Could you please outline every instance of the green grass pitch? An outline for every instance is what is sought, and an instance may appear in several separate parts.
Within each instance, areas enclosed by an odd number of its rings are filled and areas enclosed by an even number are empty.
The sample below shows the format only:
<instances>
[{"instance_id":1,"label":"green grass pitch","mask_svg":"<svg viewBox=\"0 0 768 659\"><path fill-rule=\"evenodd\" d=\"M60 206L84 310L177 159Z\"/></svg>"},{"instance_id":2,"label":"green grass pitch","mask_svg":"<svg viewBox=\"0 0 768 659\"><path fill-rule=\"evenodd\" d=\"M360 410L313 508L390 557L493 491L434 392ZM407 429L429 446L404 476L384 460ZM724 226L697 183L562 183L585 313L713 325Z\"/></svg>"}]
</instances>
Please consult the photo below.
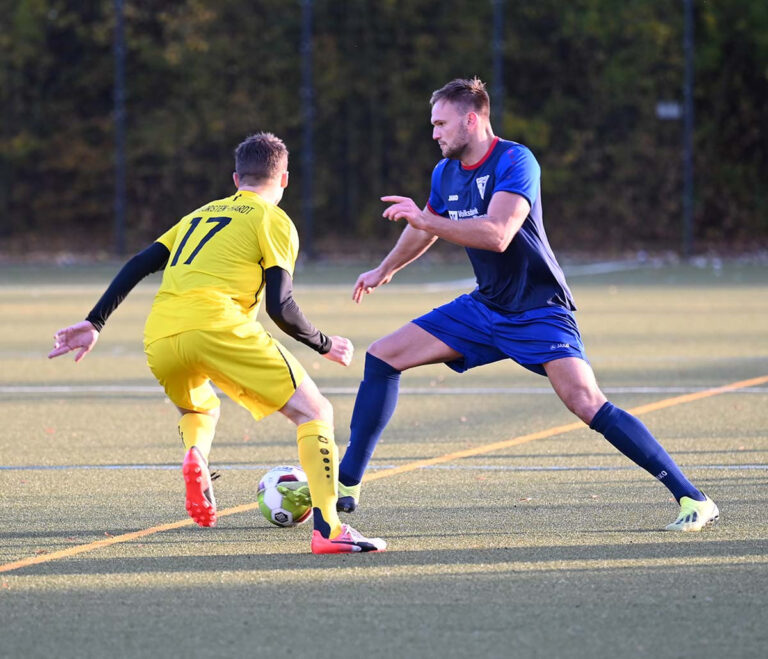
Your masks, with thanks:
<instances>
[{"instance_id":1,"label":"green grass pitch","mask_svg":"<svg viewBox=\"0 0 768 659\"><path fill-rule=\"evenodd\" d=\"M142 282L108 323L93 353L76 366L70 357L46 360L54 330L83 318L118 267L43 267L0 265L0 619L0 657L468 657L634 657L759 658L768 646L768 382L646 413L640 416L694 481L718 502L721 524L700 534L674 535L660 531L675 516L676 506L665 489L585 427L484 452L484 446L575 422L542 379L511 363L495 364L460 376L439 365L404 373L399 408L378 448L354 525L390 541L389 552L373 555L316 557L309 553L309 526L278 530L253 509L224 516L213 530L183 525L100 547L95 543L185 520L176 413L157 388L144 362L140 332L158 280ZM768 277L765 266L726 264L717 270L684 265L569 276L587 352L608 398L627 409L768 374ZM356 307L350 297L357 269L312 265L296 275L297 299L308 317L326 332L350 336L358 351L347 370L284 338L335 406L338 444L343 448L367 344L415 316L466 291L467 268L417 265ZM226 399L211 461L223 476L214 486L221 511L255 502L258 479L271 465L297 463L294 427L278 414L256 424L245 411ZM414 463L473 449L475 454L417 468ZM44 562L8 567L37 557Z\"/></svg>"}]
</instances>

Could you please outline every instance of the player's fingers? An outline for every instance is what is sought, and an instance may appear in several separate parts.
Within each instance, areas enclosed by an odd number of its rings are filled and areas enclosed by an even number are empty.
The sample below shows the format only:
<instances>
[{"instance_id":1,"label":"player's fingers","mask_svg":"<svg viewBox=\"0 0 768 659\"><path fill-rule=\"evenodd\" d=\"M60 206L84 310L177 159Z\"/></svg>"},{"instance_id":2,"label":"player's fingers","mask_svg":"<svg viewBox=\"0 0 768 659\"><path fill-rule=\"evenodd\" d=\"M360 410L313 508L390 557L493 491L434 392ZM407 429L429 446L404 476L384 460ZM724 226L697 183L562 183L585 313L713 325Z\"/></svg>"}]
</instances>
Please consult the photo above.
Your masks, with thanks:
<instances>
[{"instance_id":1,"label":"player's fingers","mask_svg":"<svg viewBox=\"0 0 768 659\"><path fill-rule=\"evenodd\" d=\"M75 357L75 362L77 363L81 361L90 350L90 348L88 347L82 347Z\"/></svg>"},{"instance_id":2,"label":"player's fingers","mask_svg":"<svg viewBox=\"0 0 768 659\"><path fill-rule=\"evenodd\" d=\"M409 198L401 196L395 195L387 195L380 198L382 202L389 203L396 203L404 201Z\"/></svg>"},{"instance_id":3,"label":"player's fingers","mask_svg":"<svg viewBox=\"0 0 768 659\"><path fill-rule=\"evenodd\" d=\"M344 367L349 366L352 360L353 354L351 350L345 350L340 353L339 357L339 361Z\"/></svg>"},{"instance_id":4,"label":"player's fingers","mask_svg":"<svg viewBox=\"0 0 768 659\"><path fill-rule=\"evenodd\" d=\"M68 346L64 345L57 345L48 355L49 359L68 353L70 350Z\"/></svg>"},{"instance_id":5,"label":"player's fingers","mask_svg":"<svg viewBox=\"0 0 768 659\"><path fill-rule=\"evenodd\" d=\"M376 287L376 286L367 285L365 282L360 282L356 287L353 296L354 302L360 303L365 295L372 293Z\"/></svg>"}]
</instances>

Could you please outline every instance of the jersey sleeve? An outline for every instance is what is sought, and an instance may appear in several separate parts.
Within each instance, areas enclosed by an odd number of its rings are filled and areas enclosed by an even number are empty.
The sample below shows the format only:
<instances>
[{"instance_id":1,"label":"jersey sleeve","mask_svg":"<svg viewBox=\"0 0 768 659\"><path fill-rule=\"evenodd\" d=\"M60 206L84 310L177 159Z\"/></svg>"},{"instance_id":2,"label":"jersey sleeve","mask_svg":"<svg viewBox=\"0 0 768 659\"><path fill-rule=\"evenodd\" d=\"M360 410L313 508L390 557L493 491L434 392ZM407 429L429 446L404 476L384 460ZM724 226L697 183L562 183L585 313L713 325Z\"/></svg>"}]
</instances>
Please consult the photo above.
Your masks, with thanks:
<instances>
[{"instance_id":1,"label":"jersey sleeve","mask_svg":"<svg viewBox=\"0 0 768 659\"><path fill-rule=\"evenodd\" d=\"M442 173L447 160L443 158L435 167L432 174L431 183L431 189L429 199L427 204L428 208L434 215L447 216L447 209L445 200L442 194L442 188L441 184L442 178Z\"/></svg>"},{"instance_id":2,"label":"jersey sleeve","mask_svg":"<svg viewBox=\"0 0 768 659\"><path fill-rule=\"evenodd\" d=\"M499 160L496 170L496 183L493 192L500 191L511 192L525 197L532 207L539 194L540 182L540 167L535 157L529 149L521 145L514 145L505 152Z\"/></svg>"},{"instance_id":3,"label":"jersey sleeve","mask_svg":"<svg viewBox=\"0 0 768 659\"><path fill-rule=\"evenodd\" d=\"M176 238L178 231L178 223L177 223L159 237L155 242L159 243L165 246L170 253L172 251Z\"/></svg>"},{"instance_id":4,"label":"jersey sleeve","mask_svg":"<svg viewBox=\"0 0 768 659\"><path fill-rule=\"evenodd\" d=\"M146 276L163 268L167 262L170 252L163 243L157 241L136 255L123 266L108 288L86 318L95 327L97 331L101 332L108 318L122 302L135 285Z\"/></svg>"},{"instance_id":5,"label":"jersey sleeve","mask_svg":"<svg viewBox=\"0 0 768 659\"><path fill-rule=\"evenodd\" d=\"M276 266L281 268L293 276L299 245L298 235L295 227L289 217L276 207L265 214L258 230L258 237L263 259L263 266L265 270Z\"/></svg>"}]
</instances>

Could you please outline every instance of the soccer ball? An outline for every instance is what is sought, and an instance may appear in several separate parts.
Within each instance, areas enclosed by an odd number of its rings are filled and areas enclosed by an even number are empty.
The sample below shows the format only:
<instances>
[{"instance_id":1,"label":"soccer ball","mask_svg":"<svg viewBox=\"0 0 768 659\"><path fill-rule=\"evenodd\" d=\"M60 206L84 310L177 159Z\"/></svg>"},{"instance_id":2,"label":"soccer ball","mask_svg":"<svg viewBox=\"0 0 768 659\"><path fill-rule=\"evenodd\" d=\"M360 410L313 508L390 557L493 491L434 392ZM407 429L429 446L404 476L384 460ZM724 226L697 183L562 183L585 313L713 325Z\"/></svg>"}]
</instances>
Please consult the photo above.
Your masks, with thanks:
<instances>
[{"instance_id":1,"label":"soccer ball","mask_svg":"<svg viewBox=\"0 0 768 659\"><path fill-rule=\"evenodd\" d=\"M306 474L299 467L291 466L278 466L269 470L260 480L257 491L257 499L260 510L266 519L274 525L282 527L293 527L310 519L312 515L312 509L311 504L303 505L294 503L285 498L277 488L278 484L286 484L292 482L307 482Z\"/></svg>"}]
</instances>

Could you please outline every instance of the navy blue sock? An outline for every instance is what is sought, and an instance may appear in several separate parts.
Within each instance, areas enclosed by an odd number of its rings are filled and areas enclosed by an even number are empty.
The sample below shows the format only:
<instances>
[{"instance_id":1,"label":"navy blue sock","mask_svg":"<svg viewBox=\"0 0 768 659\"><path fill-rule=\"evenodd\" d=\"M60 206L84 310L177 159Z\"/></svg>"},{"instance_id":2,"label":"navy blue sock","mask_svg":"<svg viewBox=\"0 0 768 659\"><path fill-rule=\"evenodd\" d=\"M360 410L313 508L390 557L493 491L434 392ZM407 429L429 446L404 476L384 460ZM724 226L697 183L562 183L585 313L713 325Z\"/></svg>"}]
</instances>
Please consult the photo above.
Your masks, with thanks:
<instances>
[{"instance_id":1,"label":"navy blue sock","mask_svg":"<svg viewBox=\"0 0 768 659\"><path fill-rule=\"evenodd\" d=\"M381 434L394 412L398 400L400 372L385 362L367 352L365 362L364 377L359 387L350 425L351 433L349 443L339 467L339 481L348 486L356 485L361 481Z\"/></svg>"},{"instance_id":2,"label":"navy blue sock","mask_svg":"<svg viewBox=\"0 0 768 659\"><path fill-rule=\"evenodd\" d=\"M704 500L705 496L688 481L674 461L648 430L640 420L607 401L595 415L590 424L590 428L602 434L616 448L627 457L659 480L668 488L678 502L682 496L687 496L695 500Z\"/></svg>"}]
</instances>

